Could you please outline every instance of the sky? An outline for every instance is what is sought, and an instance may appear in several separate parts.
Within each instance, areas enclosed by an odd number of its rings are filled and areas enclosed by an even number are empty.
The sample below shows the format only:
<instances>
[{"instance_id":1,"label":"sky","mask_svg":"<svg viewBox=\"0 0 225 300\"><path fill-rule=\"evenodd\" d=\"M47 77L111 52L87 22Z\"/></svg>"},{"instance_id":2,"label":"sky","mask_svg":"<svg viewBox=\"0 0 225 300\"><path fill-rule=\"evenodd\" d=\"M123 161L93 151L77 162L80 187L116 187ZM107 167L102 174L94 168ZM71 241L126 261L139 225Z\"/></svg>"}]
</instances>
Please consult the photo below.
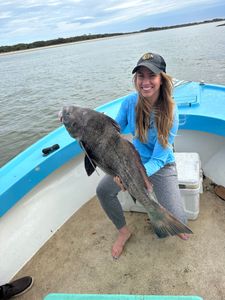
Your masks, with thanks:
<instances>
[{"instance_id":1,"label":"sky","mask_svg":"<svg viewBox=\"0 0 225 300\"><path fill-rule=\"evenodd\" d=\"M85 34L96 34L137 31L151 27L157 27L174 25L225 17L225 0L21 0L0 0L0 46L7 45L12 45L20 43L30 43L36 41L46 40L78 36Z\"/></svg>"}]
</instances>

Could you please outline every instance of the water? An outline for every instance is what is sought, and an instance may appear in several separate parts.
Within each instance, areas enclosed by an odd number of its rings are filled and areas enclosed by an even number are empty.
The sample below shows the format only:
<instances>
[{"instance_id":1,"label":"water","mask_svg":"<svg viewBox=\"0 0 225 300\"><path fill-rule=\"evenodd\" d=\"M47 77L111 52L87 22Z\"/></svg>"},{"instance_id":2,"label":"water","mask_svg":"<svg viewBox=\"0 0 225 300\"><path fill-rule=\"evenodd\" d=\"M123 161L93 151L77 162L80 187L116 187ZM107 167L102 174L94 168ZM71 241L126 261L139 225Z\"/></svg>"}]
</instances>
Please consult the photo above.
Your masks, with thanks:
<instances>
[{"instance_id":1,"label":"water","mask_svg":"<svg viewBox=\"0 0 225 300\"><path fill-rule=\"evenodd\" d=\"M0 167L21 151L60 125L56 114L64 104L77 104L92 108L127 94L133 90L132 76L131 72L137 61L142 54L149 51L159 53L164 57L167 63L167 72L177 79L198 81L203 80L208 83L225 84L225 27L216 27L221 22L154 32L129 35L101 40L95 40L81 43L69 44L58 47L0 56L0 112L1 116L0 129Z\"/></svg>"}]
</instances>

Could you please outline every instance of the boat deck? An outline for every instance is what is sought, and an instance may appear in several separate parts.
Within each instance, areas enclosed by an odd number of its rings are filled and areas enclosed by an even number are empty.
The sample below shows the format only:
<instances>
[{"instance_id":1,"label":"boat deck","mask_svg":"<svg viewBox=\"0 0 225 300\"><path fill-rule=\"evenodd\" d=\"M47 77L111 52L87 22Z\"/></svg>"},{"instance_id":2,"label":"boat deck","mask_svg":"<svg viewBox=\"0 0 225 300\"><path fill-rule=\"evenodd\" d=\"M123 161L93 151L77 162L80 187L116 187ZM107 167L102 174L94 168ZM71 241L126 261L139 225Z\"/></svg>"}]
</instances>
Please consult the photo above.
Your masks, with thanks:
<instances>
[{"instance_id":1,"label":"boat deck","mask_svg":"<svg viewBox=\"0 0 225 300\"><path fill-rule=\"evenodd\" d=\"M50 293L69 293L134 294L181 295L199 295L205 300L225 300L225 241L224 237L225 227L225 202L215 195L207 178L204 182L204 192L201 196L199 217L194 221L190 221L189 225L195 234L188 241L184 241L176 237L172 237L160 240L154 235L150 228L145 214L132 212L126 213L127 222L133 233L125 248L123 255L116 261L112 259L110 251L112 243L116 237L117 233L114 227L104 214L97 199L93 198L74 214L35 255L15 277L16 278L27 275L33 276L35 280L34 285L30 291L19 298L23 300L38 300Z\"/></svg>"}]
</instances>

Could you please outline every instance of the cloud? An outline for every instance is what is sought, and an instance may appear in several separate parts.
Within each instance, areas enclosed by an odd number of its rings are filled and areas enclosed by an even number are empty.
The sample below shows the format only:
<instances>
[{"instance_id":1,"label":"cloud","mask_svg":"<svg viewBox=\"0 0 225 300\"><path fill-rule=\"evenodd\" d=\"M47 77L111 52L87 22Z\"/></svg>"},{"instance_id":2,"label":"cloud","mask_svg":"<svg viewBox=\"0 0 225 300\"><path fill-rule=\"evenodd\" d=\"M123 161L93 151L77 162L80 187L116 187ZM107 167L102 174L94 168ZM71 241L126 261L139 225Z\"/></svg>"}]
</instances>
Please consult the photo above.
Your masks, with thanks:
<instances>
[{"instance_id":1,"label":"cloud","mask_svg":"<svg viewBox=\"0 0 225 300\"><path fill-rule=\"evenodd\" d=\"M75 19L77 20L91 20L96 19L92 16L85 16L81 17Z\"/></svg>"},{"instance_id":2,"label":"cloud","mask_svg":"<svg viewBox=\"0 0 225 300\"><path fill-rule=\"evenodd\" d=\"M11 13L7 11L3 12L0 12L0 19L4 19L9 18L11 17Z\"/></svg>"},{"instance_id":3,"label":"cloud","mask_svg":"<svg viewBox=\"0 0 225 300\"><path fill-rule=\"evenodd\" d=\"M136 7L142 5L143 5L143 1L141 0L138 0L134 1L129 1L129 2L127 1L119 2L119 4L114 5L110 7L105 8L105 11L113 11L118 10L131 8Z\"/></svg>"},{"instance_id":4,"label":"cloud","mask_svg":"<svg viewBox=\"0 0 225 300\"><path fill-rule=\"evenodd\" d=\"M30 42L36 40L42 40L51 39L59 37L64 37L73 36L90 33L96 33L115 32L115 28L120 28L120 32L129 31L124 29L127 25L132 23L134 27L141 19L162 14L173 12L180 10L186 10L189 6L199 6L205 8L223 3L223 0L164 0L109 0L105 1L99 0L20 0L10 0L0 2L0 44L14 44L18 42Z\"/></svg>"},{"instance_id":5,"label":"cloud","mask_svg":"<svg viewBox=\"0 0 225 300\"><path fill-rule=\"evenodd\" d=\"M113 1L113 5L108 7L103 10L107 11L114 12L117 14L121 14L119 15L126 13L128 19L131 19L140 16L147 16L154 15L171 11L178 10L184 8L185 8L191 5L195 5L201 3L201 2L205 4L209 3L213 3L212 2L211 0L187 0L179 1L175 0L169 1L165 0L161 1L155 0L150 1L138 0L135 0L131 1Z\"/></svg>"}]
</instances>

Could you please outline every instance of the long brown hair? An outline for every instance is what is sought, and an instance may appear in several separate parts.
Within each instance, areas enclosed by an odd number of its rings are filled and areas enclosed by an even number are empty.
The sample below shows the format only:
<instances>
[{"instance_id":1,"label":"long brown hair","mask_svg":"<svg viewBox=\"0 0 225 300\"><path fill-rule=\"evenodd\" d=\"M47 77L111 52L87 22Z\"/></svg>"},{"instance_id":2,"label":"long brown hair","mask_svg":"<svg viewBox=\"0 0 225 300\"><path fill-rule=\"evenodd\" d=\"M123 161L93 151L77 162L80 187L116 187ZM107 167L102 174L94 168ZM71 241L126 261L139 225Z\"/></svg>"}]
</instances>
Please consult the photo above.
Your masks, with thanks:
<instances>
[{"instance_id":1,"label":"long brown hair","mask_svg":"<svg viewBox=\"0 0 225 300\"><path fill-rule=\"evenodd\" d=\"M174 101L172 97L172 92L173 84L172 77L161 71L161 80L162 84L161 84L159 97L153 107L150 101L142 96L139 91L137 106L136 107L136 134L142 143L147 141L147 135L150 124L150 115L153 110L154 112L155 122L158 134L158 138L160 143L164 147L168 146L169 133L173 123L173 115ZM134 78L134 83L137 91L138 91L137 87L136 82L137 75L135 73Z\"/></svg>"}]
</instances>

